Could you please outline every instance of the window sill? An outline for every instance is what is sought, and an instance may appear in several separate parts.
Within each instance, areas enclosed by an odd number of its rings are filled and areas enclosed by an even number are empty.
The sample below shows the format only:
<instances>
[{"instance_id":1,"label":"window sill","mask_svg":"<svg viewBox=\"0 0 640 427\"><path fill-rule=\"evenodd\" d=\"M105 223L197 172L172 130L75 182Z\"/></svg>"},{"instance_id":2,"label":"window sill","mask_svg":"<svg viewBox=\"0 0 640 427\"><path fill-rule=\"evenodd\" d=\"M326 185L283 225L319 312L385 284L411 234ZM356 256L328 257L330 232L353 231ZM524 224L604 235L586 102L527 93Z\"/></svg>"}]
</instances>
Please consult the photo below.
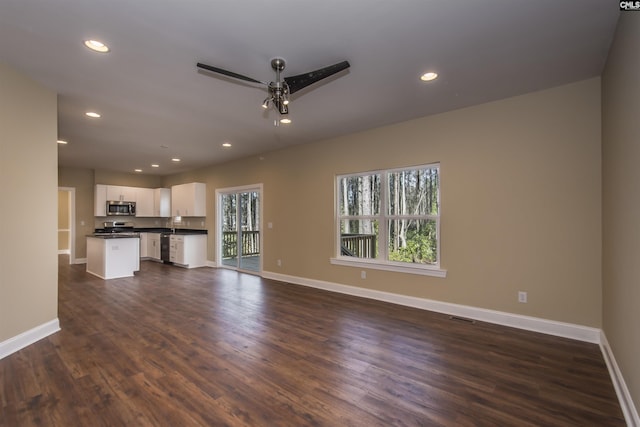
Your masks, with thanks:
<instances>
[{"instance_id":1,"label":"window sill","mask_svg":"<svg viewBox=\"0 0 640 427\"><path fill-rule=\"evenodd\" d=\"M361 259L354 260L341 257L342 258L330 258L330 263L334 265L373 269L387 271L436 277L442 278L446 278L447 271L436 267L416 266L406 266L395 264L388 264L372 261L368 261Z\"/></svg>"}]
</instances>

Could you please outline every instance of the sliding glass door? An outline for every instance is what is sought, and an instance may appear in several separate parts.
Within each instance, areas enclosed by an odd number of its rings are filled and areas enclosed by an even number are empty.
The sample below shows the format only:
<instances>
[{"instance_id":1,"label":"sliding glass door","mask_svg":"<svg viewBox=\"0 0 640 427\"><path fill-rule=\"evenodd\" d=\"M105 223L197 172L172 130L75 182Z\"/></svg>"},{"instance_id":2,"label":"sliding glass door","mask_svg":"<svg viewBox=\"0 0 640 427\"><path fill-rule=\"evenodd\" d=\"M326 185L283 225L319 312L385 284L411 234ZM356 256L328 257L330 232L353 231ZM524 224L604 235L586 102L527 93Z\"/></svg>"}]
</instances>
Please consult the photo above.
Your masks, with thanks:
<instances>
[{"instance_id":1,"label":"sliding glass door","mask_svg":"<svg viewBox=\"0 0 640 427\"><path fill-rule=\"evenodd\" d=\"M219 210L218 221L218 265L229 268L257 272L261 272L261 200L262 186L255 186L220 190L216 191Z\"/></svg>"}]
</instances>

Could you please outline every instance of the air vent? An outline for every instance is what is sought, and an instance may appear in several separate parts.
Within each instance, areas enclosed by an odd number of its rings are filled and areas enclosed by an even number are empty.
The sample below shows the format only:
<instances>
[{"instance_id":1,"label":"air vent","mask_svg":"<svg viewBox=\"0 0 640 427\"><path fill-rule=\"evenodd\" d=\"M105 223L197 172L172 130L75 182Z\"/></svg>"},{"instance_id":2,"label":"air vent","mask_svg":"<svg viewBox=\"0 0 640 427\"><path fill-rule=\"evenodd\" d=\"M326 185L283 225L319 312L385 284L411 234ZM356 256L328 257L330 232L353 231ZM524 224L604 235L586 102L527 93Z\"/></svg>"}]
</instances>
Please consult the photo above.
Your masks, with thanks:
<instances>
[{"instance_id":1,"label":"air vent","mask_svg":"<svg viewBox=\"0 0 640 427\"><path fill-rule=\"evenodd\" d=\"M449 320L457 321L462 322L470 323L471 324L475 324L476 322L475 320L467 318L456 316L449 316Z\"/></svg>"}]
</instances>

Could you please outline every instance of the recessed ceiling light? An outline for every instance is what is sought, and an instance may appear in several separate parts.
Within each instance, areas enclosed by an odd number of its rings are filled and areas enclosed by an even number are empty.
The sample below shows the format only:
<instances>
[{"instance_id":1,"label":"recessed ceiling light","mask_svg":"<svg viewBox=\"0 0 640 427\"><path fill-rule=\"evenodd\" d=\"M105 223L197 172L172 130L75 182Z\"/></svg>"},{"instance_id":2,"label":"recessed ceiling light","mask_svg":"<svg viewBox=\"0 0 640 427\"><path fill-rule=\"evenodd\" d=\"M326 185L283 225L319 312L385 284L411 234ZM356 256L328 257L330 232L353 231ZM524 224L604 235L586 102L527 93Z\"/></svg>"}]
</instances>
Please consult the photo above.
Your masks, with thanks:
<instances>
[{"instance_id":1,"label":"recessed ceiling light","mask_svg":"<svg viewBox=\"0 0 640 427\"><path fill-rule=\"evenodd\" d=\"M63 145L69 144L68 143L68 142L64 140L57 140L57 143Z\"/></svg>"},{"instance_id":2,"label":"recessed ceiling light","mask_svg":"<svg viewBox=\"0 0 640 427\"><path fill-rule=\"evenodd\" d=\"M91 111L85 113L86 115L87 116L93 118L99 118L102 116L99 113Z\"/></svg>"},{"instance_id":3,"label":"recessed ceiling light","mask_svg":"<svg viewBox=\"0 0 640 427\"><path fill-rule=\"evenodd\" d=\"M171 160L174 162L179 162L182 160L179 158L172 158Z\"/></svg>"},{"instance_id":4,"label":"recessed ceiling light","mask_svg":"<svg viewBox=\"0 0 640 427\"><path fill-rule=\"evenodd\" d=\"M228 148L232 146L232 144L228 142L226 142L222 144L223 147Z\"/></svg>"},{"instance_id":5,"label":"recessed ceiling light","mask_svg":"<svg viewBox=\"0 0 640 427\"><path fill-rule=\"evenodd\" d=\"M430 81L435 80L438 76L438 74L434 72L426 72L419 78L423 81Z\"/></svg>"},{"instance_id":6,"label":"recessed ceiling light","mask_svg":"<svg viewBox=\"0 0 640 427\"><path fill-rule=\"evenodd\" d=\"M135 169L134 171L139 173L142 172L142 169Z\"/></svg>"},{"instance_id":7,"label":"recessed ceiling light","mask_svg":"<svg viewBox=\"0 0 640 427\"><path fill-rule=\"evenodd\" d=\"M290 118L285 117L280 119L280 123L286 124L290 124L292 122Z\"/></svg>"},{"instance_id":8,"label":"recessed ceiling light","mask_svg":"<svg viewBox=\"0 0 640 427\"><path fill-rule=\"evenodd\" d=\"M151 164L151 167L156 168L160 167L159 166L158 164Z\"/></svg>"},{"instance_id":9,"label":"recessed ceiling light","mask_svg":"<svg viewBox=\"0 0 640 427\"><path fill-rule=\"evenodd\" d=\"M102 53L106 53L110 51L109 47L107 46L103 43L99 41L95 40L84 40L84 45L88 48L96 52Z\"/></svg>"}]
</instances>

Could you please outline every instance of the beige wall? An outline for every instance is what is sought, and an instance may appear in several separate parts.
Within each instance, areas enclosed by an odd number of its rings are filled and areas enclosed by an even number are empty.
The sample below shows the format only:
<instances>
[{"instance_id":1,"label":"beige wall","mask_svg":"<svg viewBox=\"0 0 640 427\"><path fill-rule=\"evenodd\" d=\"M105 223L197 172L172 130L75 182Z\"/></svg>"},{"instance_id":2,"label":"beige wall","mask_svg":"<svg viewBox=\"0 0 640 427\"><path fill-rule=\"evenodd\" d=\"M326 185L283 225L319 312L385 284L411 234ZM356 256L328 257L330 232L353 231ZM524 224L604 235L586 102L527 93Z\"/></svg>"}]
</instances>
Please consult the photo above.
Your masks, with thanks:
<instances>
[{"instance_id":1,"label":"beige wall","mask_svg":"<svg viewBox=\"0 0 640 427\"><path fill-rule=\"evenodd\" d=\"M264 229L264 270L278 273L350 285L595 327L601 327L601 222L600 79L591 80L312 144L300 145L231 163L164 178L163 186L192 181L207 182L208 205L209 259L214 261L215 221L213 208L215 188L264 183L264 223L273 222L273 229ZM360 268L330 265L329 260L334 254L334 178L338 174L422 164L441 161L442 193L442 267L449 271L446 279L370 270L365 281L360 278ZM516 303L519 290L528 292L529 304ZM277 267L276 259L282 259L282 267Z\"/></svg>"},{"instance_id":2,"label":"beige wall","mask_svg":"<svg viewBox=\"0 0 640 427\"><path fill-rule=\"evenodd\" d=\"M57 220L55 215L57 203L57 181L56 177L57 161L57 95L0 63L0 179L2 183L0 199L0 233L2 240L0 247L0 342L57 319Z\"/></svg>"},{"instance_id":3,"label":"beige wall","mask_svg":"<svg viewBox=\"0 0 640 427\"><path fill-rule=\"evenodd\" d=\"M69 208L70 196L68 191L60 190L58 192L58 250L70 250L69 240L70 230L69 215Z\"/></svg>"},{"instance_id":4,"label":"beige wall","mask_svg":"<svg viewBox=\"0 0 640 427\"><path fill-rule=\"evenodd\" d=\"M128 173L116 172L105 170L94 170L95 178L95 184L117 185L146 188L161 188L162 176L148 175L133 173Z\"/></svg>"},{"instance_id":5,"label":"beige wall","mask_svg":"<svg viewBox=\"0 0 640 427\"><path fill-rule=\"evenodd\" d=\"M58 185L62 187L75 188L75 259L81 259L86 257L86 235L92 233L94 229L94 171L91 169L73 168L58 168Z\"/></svg>"},{"instance_id":6,"label":"beige wall","mask_svg":"<svg viewBox=\"0 0 640 427\"><path fill-rule=\"evenodd\" d=\"M640 335L638 328L640 321L640 230L638 223L640 216L640 194L638 190L640 182L640 122L638 115L640 108L640 52L637 47L640 36L640 17L633 13L622 13L602 80L603 108L603 131L602 135L603 155L603 328L636 407L640 407Z\"/></svg>"}]
</instances>

